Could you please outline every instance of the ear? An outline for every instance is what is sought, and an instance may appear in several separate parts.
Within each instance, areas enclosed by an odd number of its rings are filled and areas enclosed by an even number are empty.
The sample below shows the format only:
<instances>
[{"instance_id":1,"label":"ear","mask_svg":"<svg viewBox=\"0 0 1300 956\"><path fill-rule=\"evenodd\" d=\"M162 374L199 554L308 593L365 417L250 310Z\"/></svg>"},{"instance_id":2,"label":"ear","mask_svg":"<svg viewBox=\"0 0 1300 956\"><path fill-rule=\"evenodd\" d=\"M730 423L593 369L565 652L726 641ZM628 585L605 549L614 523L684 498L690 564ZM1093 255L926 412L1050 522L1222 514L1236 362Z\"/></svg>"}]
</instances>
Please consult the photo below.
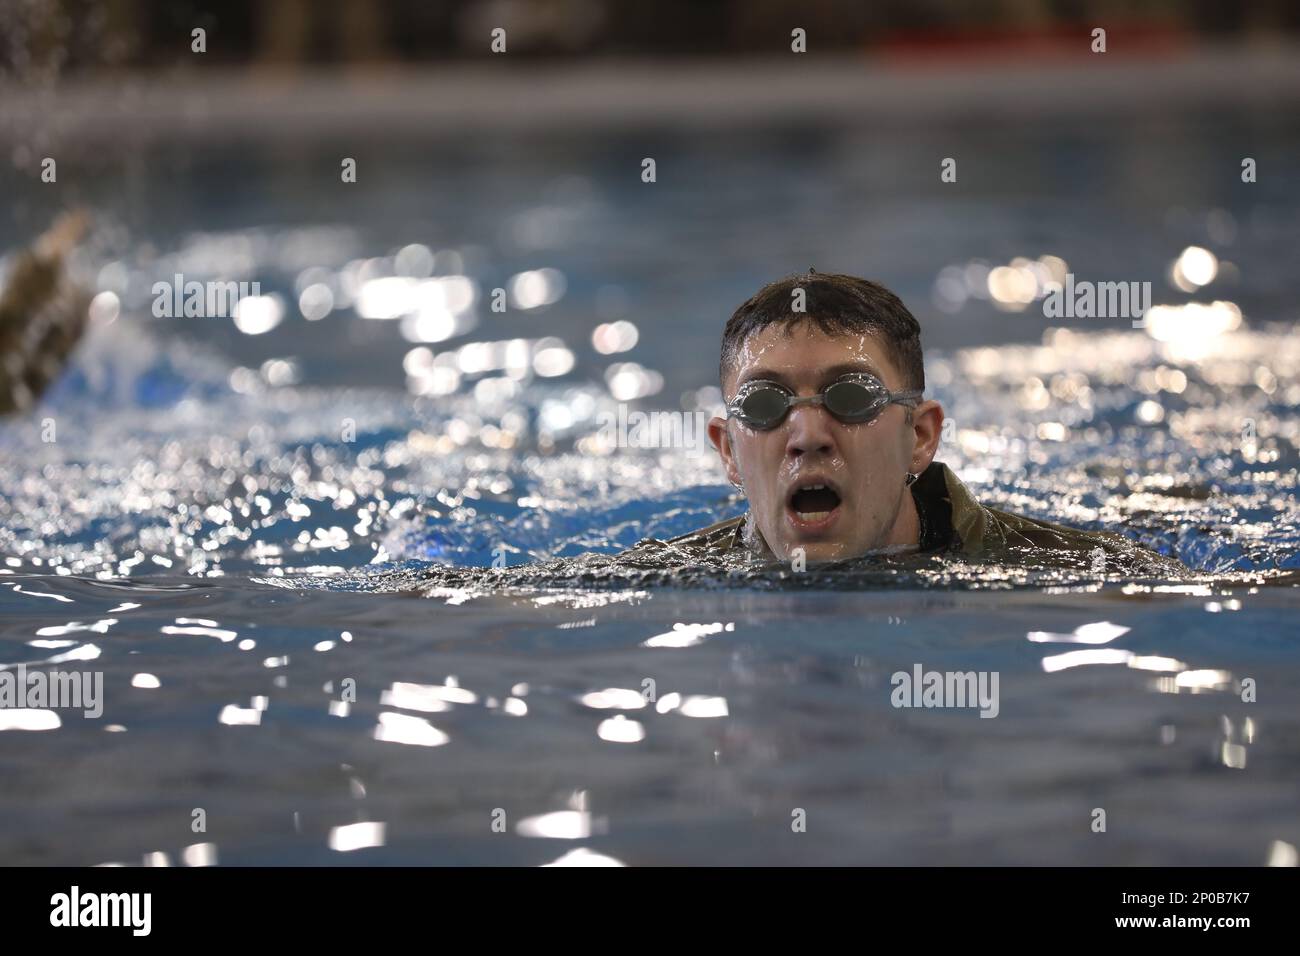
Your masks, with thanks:
<instances>
[{"instance_id":1,"label":"ear","mask_svg":"<svg viewBox=\"0 0 1300 956\"><path fill-rule=\"evenodd\" d=\"M708 423L707 430L710 441L718 453L719 457L723 464L729 480L736 485L741 484L741 479L731 444L726 419L714 416Z\"/></svg>"},{"instance_id":2,"label":"ear","mask_svg":"<svg viewBox=\"0 0 1300 956\"><path fill-rule=\"evenodd\" d=\"M945 416L941 404L935 400L928 400L919 404L913 411L913 443L911 465L910 471L919 475L931 464L937 452Z\"/></svg>"}]
</instances>

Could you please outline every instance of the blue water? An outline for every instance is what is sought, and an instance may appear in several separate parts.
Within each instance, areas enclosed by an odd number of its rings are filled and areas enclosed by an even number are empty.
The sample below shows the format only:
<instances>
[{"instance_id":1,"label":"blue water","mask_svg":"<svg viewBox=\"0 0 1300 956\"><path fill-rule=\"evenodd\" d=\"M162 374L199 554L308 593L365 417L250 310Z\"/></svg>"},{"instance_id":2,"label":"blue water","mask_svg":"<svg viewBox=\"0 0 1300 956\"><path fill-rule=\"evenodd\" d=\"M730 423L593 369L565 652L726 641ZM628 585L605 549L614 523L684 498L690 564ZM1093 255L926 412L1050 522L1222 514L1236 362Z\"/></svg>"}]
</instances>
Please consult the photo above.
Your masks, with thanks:
<instances>
[{"instance_id":1,"label":"blue water","mask_svg":"<svg viewBox=\"0 0 1300 956\"><path fill-rule=\"evenodd\" d=\"M121 315L97 327L40 407L0 423L0 663L98 669L105 682L103 715L14 716L0 735L0 861L8 863L1011 863L1258 864L1290 860L1300 843L1297 612L1300 345L1294 333L1296 184L1281 174L1250 194L1212 174L1241 144L1213 134L1227 123L1265 159L1293 153L1296 133L1275 116L1246 113L1094 128L948 129L987 172L954 198L906 172L928 159L936 132L897 128L889 151L862 130L805 130L657 141L669 176L653 195L625 173L647 144L639 138L446 144L431 162L423 143L395 145L373 192L331 195L312 162L329 144L255 151L251 172L224 151L132 154L139 179L124 177L112 152L83 162L102 173L84 192L105 224L79 268L94 288L115 290ZM987 504L1083 527L1114 529L1189 565L1187 581L1136 581L957 562L816 582L728 567L627 568L611 556L646 537L668 538L743 510L714 460L682 449L594 449L595 415L618 405L604 373L613 362L637 362L645 407L710 409L722 319L764 279L811 265L881 277L914 306L926 331L928 381L954 424L939 454ZM382 277L411 242L435 252L434 275L467 275L483 293L524 269L558 269L565 291L547 308L496 316L478 304L472 329L427 347L436 354L476 341L558 338L575 363L566 375L466 373L446 392L413 395L401 362L418 343L346 306L310 323L297 311L295 281L310 266L339 293L362 258ZM1005 265L1017 256L1060 255L1079 276L1153 282L1158 303L1232 301L1243 317L1235 329L1135 329L1126 321L1076 321L1070 334L1051 332L1038 304L1005 312L980 295L940 303L941 269ZM229 319L153 319L148 288L180 268L193 277L256 278L286 299L286 318L265 335L243 335ZM914 667L999 673L999 714L892 707L891 675ZM1192 244L1211 246L1227 269L1196 295L1171 287L1166 267ZM589 342L595 325L623 319L639 327L637 347L603 356ZM51 200L20 190L2 234L15 241Z\"/></svg>"}]
</instances>

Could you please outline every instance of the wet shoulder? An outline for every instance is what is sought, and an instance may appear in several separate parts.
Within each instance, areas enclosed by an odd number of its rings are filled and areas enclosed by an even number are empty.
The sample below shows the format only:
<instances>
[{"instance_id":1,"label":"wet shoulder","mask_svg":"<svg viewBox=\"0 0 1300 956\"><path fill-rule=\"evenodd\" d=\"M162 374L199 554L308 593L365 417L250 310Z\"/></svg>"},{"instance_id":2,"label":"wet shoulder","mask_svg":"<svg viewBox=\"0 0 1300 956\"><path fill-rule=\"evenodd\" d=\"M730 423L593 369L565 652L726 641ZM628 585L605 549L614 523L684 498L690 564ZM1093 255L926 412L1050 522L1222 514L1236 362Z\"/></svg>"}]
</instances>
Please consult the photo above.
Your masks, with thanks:
<instances>
[{"instance_id":1,"label":"wet shoulder","mask_svg":"<svg viewBox=\"0 0 1300 956\"><path fill-rule=\"evenodd\" d=\"M741 538L745 516L741 515L717 522L706 527L669 539L670 544L715 550L727 550L743 546Z\"/></svg>"},{"instance_id":2,"label":"wet shoulder","mask_svg":"<svg viewBox=\"0 0 1300 956\"><path fill-rule=\"evenodd\" d=\"M989 520L985 530L985 549L1010 548L1030 548L1069 556L1086 566L1102 563L1100 570L1133 574L1180 577L1189 573L1189 569L1176 558L1160 554L1115 531L1089 531L994 509L986 508Z\"/></svg>"},{"instance_id":3,"label":"wet shoulder","mask_svg":"<svg viewBox=\"0 0 1300 956\"><path fill-rule=\"evenodd\" d=\"M1133 574L1182 577L1190 571L1179 559L1160 554L1141 545L1122 534L1111 531L1090 531L987 507L978 502L966 487L947 466L942 466L946 485L951 499L953 525L960 543L960 549L964 554L989 556L1002 552L1036 552L1039 561L1053 553L1062 564L1087 567L1096 564L1099 553L1106 570Z\"/></svg>"}]
</instances>

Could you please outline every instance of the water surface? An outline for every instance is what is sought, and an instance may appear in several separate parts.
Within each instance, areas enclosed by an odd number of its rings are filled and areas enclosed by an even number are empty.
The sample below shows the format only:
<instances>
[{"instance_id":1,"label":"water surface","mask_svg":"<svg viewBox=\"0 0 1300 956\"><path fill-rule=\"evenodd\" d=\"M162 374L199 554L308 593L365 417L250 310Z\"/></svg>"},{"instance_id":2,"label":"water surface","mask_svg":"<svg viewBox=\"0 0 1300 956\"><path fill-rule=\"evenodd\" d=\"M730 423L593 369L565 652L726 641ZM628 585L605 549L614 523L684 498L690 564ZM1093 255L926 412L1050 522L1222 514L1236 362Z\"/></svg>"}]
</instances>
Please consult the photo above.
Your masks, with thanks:
<instances>
[{"instance_id":1,"label":"water surface","mask_svg":"<svg viewBox=\"0 0 1300 956\"><path fill-rule=\"evenodd\" d=\"M1011 863L1266 864L1300 845L1295 572L1300 568L1294 193L1283 171L1249 194L1214 176L1246 143L1264 159L1295 152L1295 131L1272 114L1244 113L1091 127L893 129L888 151L864 131L776 131L735 138L486 141L394 144L376 193L328 193L329 145L199 151L184 145L84 158L104 175L82 190L107 226L78 268L115 302L58 387L34 411L0 424L0 663L103 671L103 717L60 711L57 729L0 731L0 860L10 863ZM614 556L643 539L676 536L743 510L711 457L684 449L608 449L593 438L599 414L623 401L695 412L715 408L714 363L722 317L764 280L807 265L869 274L899 288L926 328L928 384L952 421L940 455L986 504L1082 527L1112 529L1187 564L1188 578L1164 581L955 561L859 566L825 576L677 558L646 567ZM1038 305L996 303L986 270L1049 255L1092 279L1152 280L1160 304L1221 303L1136 330L1126 319L1050 329ZM274 329L250 336L229 319L154 320L150 284L176 273L259 281L286 306ZM471 282L478 297L451 338L423 340L399 321L361 318L351 295L404 272ZM1000 673L999 715L891 707L891 675L914 667ZM930 161L937 137L979 157L958 199L906 174ZM496 316L482 307L487 290L538 269L550 304ZM1214 247L1223 268L1195 294L1170 286L1168 265L1192 244ZM640 342L626 352L598 352L592 330L617 320L636 324ZM28 236L49 198L24 192L10 209L7 237ZM647 194L626 172L648 148L660 149L663 190ZM315 283L339 296L329 316L308 322L298 294ZM1107 810L1107 832L1092 832L1093 809Z\"/></svg>"}]
</instances>

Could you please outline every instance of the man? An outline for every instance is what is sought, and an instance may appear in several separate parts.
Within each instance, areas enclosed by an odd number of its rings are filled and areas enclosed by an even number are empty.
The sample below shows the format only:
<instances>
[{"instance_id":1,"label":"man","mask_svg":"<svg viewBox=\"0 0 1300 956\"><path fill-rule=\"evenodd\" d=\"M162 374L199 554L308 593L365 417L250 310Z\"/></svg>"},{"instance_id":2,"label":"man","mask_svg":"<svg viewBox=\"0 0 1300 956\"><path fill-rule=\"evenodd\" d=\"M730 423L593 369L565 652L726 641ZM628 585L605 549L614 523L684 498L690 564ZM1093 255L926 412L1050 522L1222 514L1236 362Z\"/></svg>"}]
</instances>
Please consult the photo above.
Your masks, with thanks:
<instances>
[{"instance_id":1,"label":"man","mask_svg":"<svg viewBox=\"0 0 1300 956\"><path fill-rule=\"evenodd\" d=\"M724 330L720 371L727 418L713 417L707 429L729 478L749 500L749 513L672 540L675 545L713 549L745 548L772 561L809 564L890 552L950 552L993 559L1164 576L1185 574L1182 563L1150 551L1113 532L1088 532L983 507L947 466L935 460L945 413L938 401L925 399L919 324L899 298L878 283L846 275L810 272L770 283L735 311Z\"/></svg>"}]
</instances>

